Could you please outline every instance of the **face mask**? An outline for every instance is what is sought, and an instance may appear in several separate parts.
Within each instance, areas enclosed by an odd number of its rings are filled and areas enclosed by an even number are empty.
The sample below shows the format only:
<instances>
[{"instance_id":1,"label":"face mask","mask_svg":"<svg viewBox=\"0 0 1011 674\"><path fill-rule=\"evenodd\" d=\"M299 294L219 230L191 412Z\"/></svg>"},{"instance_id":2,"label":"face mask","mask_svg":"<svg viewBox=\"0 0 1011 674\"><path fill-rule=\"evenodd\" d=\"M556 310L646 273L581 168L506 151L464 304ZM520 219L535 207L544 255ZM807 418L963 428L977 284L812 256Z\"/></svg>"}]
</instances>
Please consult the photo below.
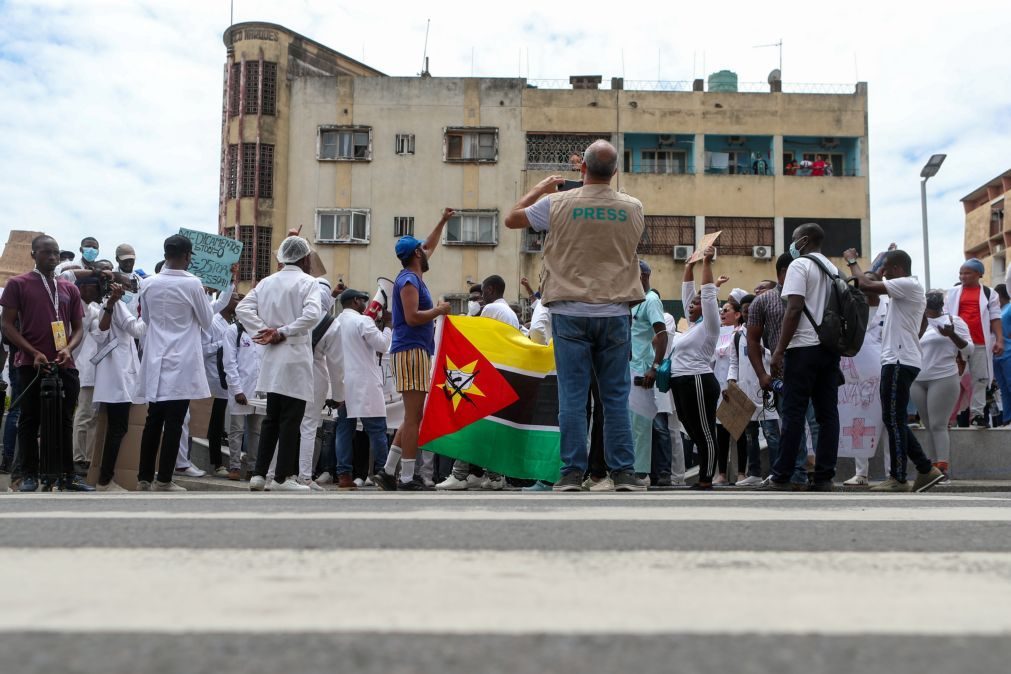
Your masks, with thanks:
<instances>
[{"instance_id":1,"label":"face mask","mask_svg":"<svg viewBox=\"0 0 1011 674\"><path fill-rule=\"evenodd\" d=\"M468 303L468 316L477 316L481 313L481 308L480 303L476 301L470 300Z\"/></svg>"},{"instance_id":2,"label":"face mask","mask_svg":"<svg viewBox=\"0 0 1011 674\"><path fill-rule=\"evenodd\" d=\"M98 256L99 251L97 248L87 247L82 248L82 256L84 260L88 262L92 262L96 260Z\"/></svg>"},{"instance_id":3,"label":"face mask","mask_svg":"<svg viewBox=\"0 0 1011 674\"><path fill-rule=\"evenodd\" d=\"M801 252L797 245L796 240L790 244L789 252L792 258L795 259L799 258L801 256Z\"/></svg>"}]
</instances>

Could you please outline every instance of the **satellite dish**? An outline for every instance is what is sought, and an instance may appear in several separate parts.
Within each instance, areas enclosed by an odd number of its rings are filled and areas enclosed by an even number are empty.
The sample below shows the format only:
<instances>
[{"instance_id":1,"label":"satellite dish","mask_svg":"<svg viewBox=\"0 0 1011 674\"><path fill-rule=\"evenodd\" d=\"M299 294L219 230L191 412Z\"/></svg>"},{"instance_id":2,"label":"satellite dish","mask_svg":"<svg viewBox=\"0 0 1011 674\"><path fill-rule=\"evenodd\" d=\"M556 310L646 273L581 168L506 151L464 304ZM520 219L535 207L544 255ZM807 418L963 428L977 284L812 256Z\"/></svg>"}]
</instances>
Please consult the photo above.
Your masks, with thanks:
<instances>
[{"instance_id":1,"label":"satellite dish","mask_svg":"<svg viewBox=\"0 0 1011 674\"><path fill-rule=\"evenodd\" d=\"M781 81L781 71L778 69L773 69L769 74L767 80L770 85L774 82Z\"/></svg>"}]
</instances>

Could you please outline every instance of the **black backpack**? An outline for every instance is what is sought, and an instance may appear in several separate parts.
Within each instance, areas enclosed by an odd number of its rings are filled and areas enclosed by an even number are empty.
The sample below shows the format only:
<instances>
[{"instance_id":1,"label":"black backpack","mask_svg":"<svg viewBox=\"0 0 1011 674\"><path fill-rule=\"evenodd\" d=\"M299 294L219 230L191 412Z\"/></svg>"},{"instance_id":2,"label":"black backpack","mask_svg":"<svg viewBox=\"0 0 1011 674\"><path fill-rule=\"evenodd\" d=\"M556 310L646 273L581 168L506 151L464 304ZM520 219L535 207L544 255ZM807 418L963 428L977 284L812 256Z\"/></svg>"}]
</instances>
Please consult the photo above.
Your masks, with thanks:
<instances>
[{"instance_id":1,"label":"black backpack","mask_svg":"<svg viewBox=\"0 0 1011 674\"><path fill-rule=\"evenodd\" d=\"M817 324L805 304L804 313L817 332L821 346L833 353L845 357L855 356L859 351L864 341L869 317L869 306L866 296L859 288L855 277L845 281L837 274L832 274L822 261L811 255L801 256L815 263L830 280L829 292L821 324Z\"/></svg>"},{"instance_id":2,"label":"black backpack","mask_svg":"<svg viewBox=\"0 0 1011 674\"><path fill-rule=\"evenodd\" d=\"M216 360L219 382L222 388L227 391L228 387L223 362L223 347L218 347L216 354ZM236 321L237 333L235 347L238 348L241 342L241 337L244 331L244 325L240 322Z\"/></svg>"}]
</instances>

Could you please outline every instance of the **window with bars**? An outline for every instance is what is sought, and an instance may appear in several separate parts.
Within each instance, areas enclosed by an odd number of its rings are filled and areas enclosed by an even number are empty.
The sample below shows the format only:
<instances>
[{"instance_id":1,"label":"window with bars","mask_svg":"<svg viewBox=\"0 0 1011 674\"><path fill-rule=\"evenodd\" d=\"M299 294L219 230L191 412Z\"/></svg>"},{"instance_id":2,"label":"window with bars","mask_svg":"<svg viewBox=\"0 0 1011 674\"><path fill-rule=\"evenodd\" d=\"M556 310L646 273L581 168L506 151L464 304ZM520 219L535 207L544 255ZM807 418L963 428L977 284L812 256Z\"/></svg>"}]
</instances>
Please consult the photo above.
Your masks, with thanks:
<instances>
[{"instance_id":1,"label":"window with bars","mask_svg":"<svg viewBox=\"0 0 1011 674\"><path fill-rule=\"evenodd\" d=\"M264 62L261 74L260 61L247 61L232 64L229 86L229 115L234 116L241 114L253 114L276 115L277 77L277 64L273 62ZM242 81L242 70L245 66L245 82Z\"/></svg>"},{"instance_id":2,"label":"window with bars","mask_svg":"<svg viewBox=\"0 0 1011 674\"><path fill-rule=\"evenodd\" d=\"M241 101L240 95L241 89L241 63L233 63L231 67L231 72L229 84L230 88L228 109L231 116L235 116L239 114L239 108Z\"/></svg>"},{"instance_id":3,"label":"window with bars","mask_svg":"<svg viewBox=\"0 0 1011 674\"><path fill-rule=\"evenodd\" d=\"M258 175L258 186L259 190L258 197L265 199L273 199L273 164L274 146L269 144L260 144Z\"/></svg>"},{"instance_id":4,"label":"window with bars","mask_svg":"<svg viewBox=\"0 0 1011 674\"><path fill-rule=\"evenodd\" d=\"M586 148L596 140L601 139L610 141L610 134L570 134L528 133L526 139L526 164L528 169L558 171L575 169L569 162L570 157L575 153L581 157Z\"/></svg>"},{"instance_id":5,"label":"window with bars","mask_svg":"<svg viewBox=\"0 0 1011 674\"><path fill-rule=\"evenodd\" d=\"M414 235L414 216L396 216L394 219L394 237L410 236Z\"/></svg>"},{"instance_id":6,"label":"window with bars","mask_svg":"<svg viewBox=\"0 0 1011 674\"><path fill-rule=\"evenodd\" d=\"M227 161L227 198L234 199L237 195L238 166L239 162L238 151L238 145L232 144L228 146Z\"/></svg>"},{"instance_id":7,"label":"window with bars","mask_svg":"<svg viewBox=\"0 0 1011 674\"><path fill-rule=\"evenodd\" d=\"M415 154L415 134L405 134L401 133L396 135L395 145L396 149L395 152L399 155L411 155Z\"/></svg>"},{"instance_id":8,"label":"window with bars","mask_svg":"<svg viewBox=\"0 0 1011 674\"><path fill-rule=\"evenodd\" d=\"M695 245L695 217L688 216L646 215L645 220L645 226L641 240L637 248L637 253L641 255L670 255L676 245Z\"/></svg>"},{"instance_id":9,"label":"window with bars","mask_svg":"<svg viewBox=\"0 0 1011 674\"><path fill-rule=\"evenodd\" d=\"M247 61L245 64L244 103L244 114L257 114L259 107L259 61Z\"/></svg>"},{"instance_id":10,"label":"window with bars","mask_svg":"<svg viewBox=\"0 0 1011 674\"><path fill-rule=\"evenodd\" d=\"M498 148L498 128L462 128L447 128L444 137L444 160L450 162L497 162Z\"/></svg>"},{"instance_id":11,"label":"window with bars","mask_svg":"<svg viewBox=\"0 0 1011 674\"><path fill-rule=\"evenodd\" d=\"M274 116L276 113L276 96L277 64L273 62L264 62L262 76L262 87L261 114Z\"/></svg>"},{"instance_id":12,"label":"window with bars","mask_svg":"<svg viewBox=\"0 0 1011 674\"><path fill-rule=\"evenodd\" d=\"M271 244L272 236L271 227L258 227L251 225L240 225L238 240L243 243L243 249L239 261L239 281L254 281L265 277L271 274L272 254ZM224 230L224 235L231 238L235 239L235 227L231 227ZM254 231L256 236L255 257L255 279L254 276Z\"/></svg>"},{"instance_id":13,"label":"window with bars","mask_svg":"<svg viewBox=\"0 0 1011 674\"><path fill-rule=\"evenodd\" d=\"M330 209L326 210L318 210L316 214L316 243L366 244L369 242L370 228L370 211L366 209Z\"/></svg>"},{"instance_id":14,"label":"window with bars","mask_svg":"<svg viewBox=\"0 0 1011 674\"><path fill-rule=\"evenodd\" d=\"M539 232L529 227L524 231L523 238L523 244L522 251L525 253L537 253L542 252L546 238L546 232Z\"/></svg>"},{"instance_id":15,"label":"window with bars","mask_svg":"<svg viewBox=\"0 0 1011 674\"><path fill-rule=\"evenodd\" d=\"M256 182L256 143L242 143L240 150L242 162L240 192L238 196L245 197L251 197L255 196Z\"/></svg>"},{"instance_id":16,"label":"window with bars","mask_svg":"<svg viewBox=\"0 0 1011 674\"><path fill-rule=\"evenodd\" d=\"M317 159L322 160L355 161L370 161L372 157L372 127L320 127L318 131L318 138Z\"/></svg>"},{"instance_id":17,"label":"window with bars","mask_svg":"<svg viewBox=\"0 0 1011 674\"><path fill-rule=\"evenodd\" d=\"M267 199L273 198L273 168L274 146L269 144L259 144L259 165L257 169L257 143L244 143L240 145L230 145L228 152L228 176L227 190L228 198L243 197L257 197ZM238 184L238 196L235 192Z\"/></svg>"},{"instance_id":18,"label":"window with bars","mask_svg":"<svg viewBox=\"0 0 1011 674\"><path fill-rule=\"evenodd\" d=\"M729 255L752 256L753 246L774 246L774 218L738 217L705 217L705 233L723 231L716 244L719 255Z\"/></svg>"},{"instance_id":19,"label":"window with bars","mask_svg":"<svg viewBox=\"0 0 1011 674\"><path fill-rule=\"evenodd\" d=\"M458 211L458 213L448 221L445 230L445 244L450 245L496 245L498 232L498 211Z\"/></svg>"}]
</instances>

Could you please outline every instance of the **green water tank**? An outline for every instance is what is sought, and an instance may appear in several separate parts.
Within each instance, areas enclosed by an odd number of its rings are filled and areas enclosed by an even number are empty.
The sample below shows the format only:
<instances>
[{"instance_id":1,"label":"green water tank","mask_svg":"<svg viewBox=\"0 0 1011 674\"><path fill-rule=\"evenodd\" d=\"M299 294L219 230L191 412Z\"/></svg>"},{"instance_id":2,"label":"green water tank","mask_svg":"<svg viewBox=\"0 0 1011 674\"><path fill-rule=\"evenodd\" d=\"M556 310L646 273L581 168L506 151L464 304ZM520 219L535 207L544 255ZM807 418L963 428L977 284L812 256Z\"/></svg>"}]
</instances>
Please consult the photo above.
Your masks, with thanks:
<instances>
[{"instance_id":1,"label":"green water tank","mask_svg":"<svg viewBox=\"0 0 1011 674\"><path fill-rule=\"evenodd\" d=\"M723 70L712 74L708 77L708 92L738 92L738 77L736 73L727 70Z\"/></svg>"}]
</instances>

